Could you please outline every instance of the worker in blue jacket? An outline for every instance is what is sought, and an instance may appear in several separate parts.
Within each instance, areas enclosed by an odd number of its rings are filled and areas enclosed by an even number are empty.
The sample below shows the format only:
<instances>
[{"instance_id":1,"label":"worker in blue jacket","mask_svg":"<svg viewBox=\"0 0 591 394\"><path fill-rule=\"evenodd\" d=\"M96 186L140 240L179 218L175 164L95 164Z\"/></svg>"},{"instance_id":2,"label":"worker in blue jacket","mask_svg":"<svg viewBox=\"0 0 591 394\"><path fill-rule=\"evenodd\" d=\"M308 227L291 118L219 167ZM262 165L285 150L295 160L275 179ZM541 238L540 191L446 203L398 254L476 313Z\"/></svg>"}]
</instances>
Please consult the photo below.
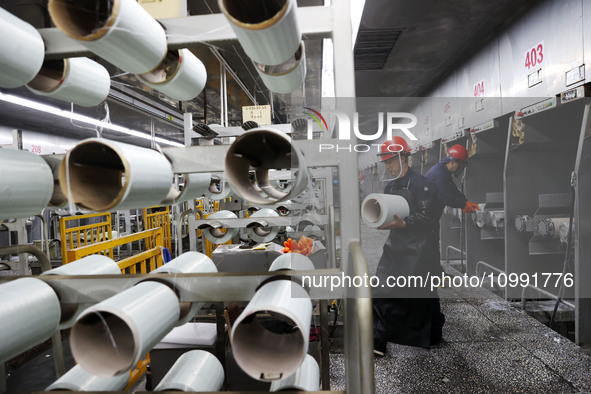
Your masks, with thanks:
<instances>
[{"instance_id":1,"label":"worker in blue jacket","mask_svg":"<svg viewBox=\"0 0 591 394\"><path fill-rule=\"evenodd\" d=\"M437 196L439 201L438 205L439 217L445 206L449 206L453 208L462 208L462 212L469 213L479 210L478 204L468 201L464 194L458 189L452 178L452 174L459 175L463 170L467 163L468 154L466 148L457 144L448 149L447 154L441 161L430 169L425 176L437 185Z\"/></svg>"},{"instance_id":2,"label":"worker in blue jacket","mask_svg":"<svg viewBox=\"0 0 591 394\"><path fill-rule=\"evenodd\" d=\"M409 205L409 216L402 218L395 213L391 221L378 228L389 232L377 269L376 275L384 286L373 288L374 346L374 354L379 357L385 355L387 342L392 342L405 345L427 348L440 342L445 318L441 312L437 291L414 286L398 288L385 285L389 277L420 277L424 279L441 273L439 246L439 214L437 210L437 192L434 184L408 166L409 146L402 137L396 137L381 144L378 158L378 167L385 166L384 172L390 180L385 186L384 193L402 196Z\"/></svg>"}]
</instances>

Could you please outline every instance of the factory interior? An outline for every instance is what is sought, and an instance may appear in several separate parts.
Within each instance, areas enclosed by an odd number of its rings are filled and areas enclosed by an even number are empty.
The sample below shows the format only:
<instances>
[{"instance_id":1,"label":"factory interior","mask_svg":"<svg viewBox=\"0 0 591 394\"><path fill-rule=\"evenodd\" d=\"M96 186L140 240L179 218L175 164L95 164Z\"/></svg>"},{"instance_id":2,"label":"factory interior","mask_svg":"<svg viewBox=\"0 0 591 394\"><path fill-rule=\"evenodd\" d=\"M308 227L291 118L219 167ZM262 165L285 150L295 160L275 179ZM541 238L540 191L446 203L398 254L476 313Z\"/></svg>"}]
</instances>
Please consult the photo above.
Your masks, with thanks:
<instances>
[{"instance_id":1,"label":"factory interior","mask_svg":"<svg viewBox=\"0 0 591 394\"><path fill-rule=\"evenodd\" d=\"M0 393L54 391L314 392L363 394L382 393L591 393L591 78L586 78L586 64L591 64L591 0L416 0L0 0Z\"/></svg>"}]
</instances>

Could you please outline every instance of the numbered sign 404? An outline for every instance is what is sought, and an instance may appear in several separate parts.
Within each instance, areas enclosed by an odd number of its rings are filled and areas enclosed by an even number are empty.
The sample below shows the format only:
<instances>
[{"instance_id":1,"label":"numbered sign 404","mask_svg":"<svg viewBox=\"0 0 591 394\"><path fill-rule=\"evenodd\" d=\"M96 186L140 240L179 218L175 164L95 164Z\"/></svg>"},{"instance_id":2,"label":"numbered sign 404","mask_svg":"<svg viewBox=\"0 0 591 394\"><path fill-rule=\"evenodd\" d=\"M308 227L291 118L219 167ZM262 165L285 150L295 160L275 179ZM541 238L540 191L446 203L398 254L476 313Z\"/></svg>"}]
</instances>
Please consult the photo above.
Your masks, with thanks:
<instances>
[{"instance_id":1,"label":"numbered sign 404","mask_svg":"<svg viewBox=\"0 0 591 394\"><path fill-rule=\"evenodd\" d=\"M541 42L532 47L525 52L524 60L524 64L525 70L529 71L534 68L541 65L544 61L545 53L544 41Z\"/></svg>"}]
</instances>

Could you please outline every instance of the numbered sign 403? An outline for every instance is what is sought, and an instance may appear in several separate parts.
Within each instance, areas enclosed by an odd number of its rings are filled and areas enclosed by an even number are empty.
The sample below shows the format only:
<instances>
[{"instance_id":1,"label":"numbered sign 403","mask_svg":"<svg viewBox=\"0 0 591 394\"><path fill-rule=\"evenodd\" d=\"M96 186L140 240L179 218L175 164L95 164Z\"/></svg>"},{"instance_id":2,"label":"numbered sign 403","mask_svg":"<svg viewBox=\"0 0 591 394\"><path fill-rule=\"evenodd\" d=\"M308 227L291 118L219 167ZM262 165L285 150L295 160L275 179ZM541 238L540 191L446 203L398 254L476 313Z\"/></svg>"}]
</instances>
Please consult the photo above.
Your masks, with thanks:
<instances>
[{"instance_id":1,"label":"numbered sign 403","mask_svg":"<svg viewBox=\"0 0 591 394\"><path fill-rule=\"evenodd\" d=\"M535 67L539 66L543 63L545 55L544 41L540 42L525 52L524 61L524 66L526 70L530 70Z\"/></svg>"}]
</instances>

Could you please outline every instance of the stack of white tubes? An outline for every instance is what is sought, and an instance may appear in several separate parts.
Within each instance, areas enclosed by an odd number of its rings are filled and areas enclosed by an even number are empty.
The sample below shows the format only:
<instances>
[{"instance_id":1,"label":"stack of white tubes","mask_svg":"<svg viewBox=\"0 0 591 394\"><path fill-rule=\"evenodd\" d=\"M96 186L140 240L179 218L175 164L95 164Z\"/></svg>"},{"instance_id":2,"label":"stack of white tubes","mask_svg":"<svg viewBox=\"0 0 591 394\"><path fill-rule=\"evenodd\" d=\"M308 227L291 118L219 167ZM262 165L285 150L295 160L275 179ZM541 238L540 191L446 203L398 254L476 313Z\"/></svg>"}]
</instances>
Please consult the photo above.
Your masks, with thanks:
<instances>
[{"instance_id":1,"label":"stack of white tubes","mask_svg":"<svg viewBox=\"0 0 591 394\"><path fill-rule=\"evenodd\" d=\"M306 290L291 280L285 278L270 281L260 287L234 324L230 338L234 357L239 366L252 378L263 381L279 380L294 374L301 365L307 353L312 309L312 304ZM301 270L315 269L313 263L305 256L295 253L279 256L270 267L270 272L284 269Z\"/></svg>"},{"instance_id":2,"label":"stack of white tubes","mask_svg":"<svg viewBox=\"0 0 591 394\"><path fill-rule=\"evenodd\" d=\"M254 241L260 243L271 242L277 235L280 228L279 226L269 226L266 220L260 218L275 217L279 217L279 214L273 209L264 208L259 210L250 216L252 222L247 225L246 230L247 235Z\"/></svg>"},{"instance_id":3,"label":"stack of white tubes","mask_svg":"<svg viewBox=\"0 0 591 394\"><path fill-rule=\"evenodd\" d=\"M255 204L268 205L288 200L297 196L307 187L310 177L304 156L300 149L292 143L291 138L277 130L266 127L262 127L251 130L237 137L226 153L225 166L226 174L234 190L245 199ZM279 190L272 185L269 174L273 169L290 169L295 175L293 186L286 191ZM251 169L255 171L255 179L253 180L250 173Z\"/></svg>"},{"instance_id":4,"label":"stack of white tubes","mask_svg":"<svg viewBox=\"0 0 591 394\"><path fill-rule=\"evenodd\" d=\"M289 93L302 86L306 73L306 67L305 50L296 16L297 5L295 0L263 1L258 2L259 7L252 7L250 3L239 0L219 0L219 5L229 22L247 56L252 60L262 80L271 91L284 94Z\"/></svg>"},{"instance_id":5,"label":"stack of white tubes","mask_svg":"<svg viewBox=\"0 0 591 394\"><path fill-rule=\"evenodd\" d=\"M154 280L146 280L116 295L88 308L81 314L72 328L70 340L72 353L76 361L87 371L93 375L104 377L117 375L129 370L175 326L183 324L194 316L201 303L182 303L174 290L174 283L166 277L158 277L163 273L193 273L217 271L212 261L202 254L195 252L187 252L154 271Z\"/></svg>"},{"instance_id":6,"label":"stack of white tubes","mask_svg":"<svg viewBox=\"0 0 591 394\"><path fill-rule=\"evenodd\" d=\"M135 74L145 84L177 100L189 100L198 96L205 86L207 75L205 68L201 61L188 49L168 50L166 34L162 26L135 0L121 0L102 2L97 5L92 2L85 3L73 0L50 0L48 4L49 12L53 22L63 33L77 40L94 53L127 72Z\"/></svg>"},{"instance_id":7,"label":"stack of white tubes","mask_svg":"<svg viewBox=\"0 0 591 394\"><path fill-rule=\"evenodd\" d=\"M66 154L60 170L60 185L65 196L72 202L84 208L100 212L102 211L141 208L157 205L166 200L172 186L173 174L171 165L167 158L157 151L105 139L91 138L80 142Z\"/></svg>"},{"instance_id":8,"label":"stack of white tubes","mask_svg":"<svg viewBox=\"0 0 591 394\"><path fill-rule=\"evenodd\" d=\"M232 219L237 218L236 214L227 210L219 211L212 214L207 217L208 223L199 226L205 238L214 244L223 244L229 241L237 235L240 229L235 227L231 228L226 228L225 232L220 230L225 226L220 222L216 221L216 219Z\"/></svg>"}]
</instances>

